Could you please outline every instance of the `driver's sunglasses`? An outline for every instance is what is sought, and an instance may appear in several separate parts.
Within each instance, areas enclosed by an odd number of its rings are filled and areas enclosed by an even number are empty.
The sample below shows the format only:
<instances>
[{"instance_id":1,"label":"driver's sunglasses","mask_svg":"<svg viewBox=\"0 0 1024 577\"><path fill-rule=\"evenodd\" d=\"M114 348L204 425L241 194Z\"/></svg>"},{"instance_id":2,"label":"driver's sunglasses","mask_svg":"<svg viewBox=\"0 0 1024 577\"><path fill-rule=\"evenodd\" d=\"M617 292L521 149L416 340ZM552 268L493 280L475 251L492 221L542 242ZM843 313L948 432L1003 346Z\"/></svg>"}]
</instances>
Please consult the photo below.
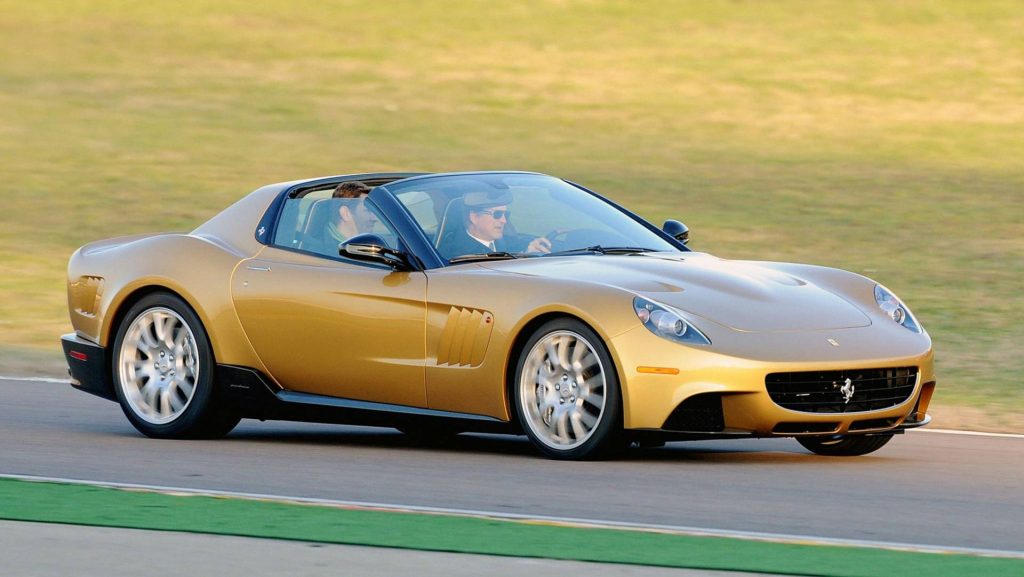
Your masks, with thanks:
<instances>
[{"instance_id":1,"label":"driver's sunglasses","mask_svg":"<svg viewBox=\"0 0 1024 577\"><path fill-rule=\"evenodd\" d=\"M502 210L482 210L477 212L488 215L497 220L504 218L510 218L511 214L510 209L504 209Z\"/></svg>"}]
</instances>

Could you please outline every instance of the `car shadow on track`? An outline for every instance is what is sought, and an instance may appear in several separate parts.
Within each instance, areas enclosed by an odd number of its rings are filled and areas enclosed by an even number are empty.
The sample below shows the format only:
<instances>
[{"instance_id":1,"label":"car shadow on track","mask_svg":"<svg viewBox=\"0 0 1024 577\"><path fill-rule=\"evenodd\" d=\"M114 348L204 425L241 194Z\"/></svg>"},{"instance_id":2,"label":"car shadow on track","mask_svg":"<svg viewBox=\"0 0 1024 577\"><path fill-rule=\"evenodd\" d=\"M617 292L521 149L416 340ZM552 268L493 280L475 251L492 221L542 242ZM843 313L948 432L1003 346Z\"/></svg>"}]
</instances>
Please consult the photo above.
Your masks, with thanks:
<instances>
[{"instance_id":1,"label":"car shadow on track","mask_svg":"<svg viewBox=\"0 0 1024 577\"><path fill-rule=\"evenodd\" d=\"M229 435L224 441L251 441L286 444L300 444L324 446L332 445L354 447L408 449L456 452L486 453L516 455L530 455L535 454L532 446L522 437L507 435L473 435L465 434L442 436L434 438L423 436L411 436L390 428L355 427L345 426L323 426L311 431L305 424L301 430L289 430L278 427L266 430L253 427L240 428Z\"/></svg>"},{"instance_id":2,"label":"car shadow on track","mask_svg":"<svg viewBox=\"0 0 1024 577\"><path fill-rule=\"evenodd\" d=\"M524 436L477 434L462 434L436 437L407 435L393 429L385 428L338 426L319 426L299 425L300 429L279 425L270 427L258 426L241 427L226 438L225 442L246 441L264 443L327 446L340 446L469 454L513 455L542 458ZM608 460L634 463L647 462L704 462L724 465L728 464L787 463L819 464L823 461L849 463L859 461L863 458L841 458L817 456L804 449L791 439L745 439L741 440L672 442L662 447L634 446L613 455ZM890 460L883 453L865 458Z\"/></svg>"}]
</instances>

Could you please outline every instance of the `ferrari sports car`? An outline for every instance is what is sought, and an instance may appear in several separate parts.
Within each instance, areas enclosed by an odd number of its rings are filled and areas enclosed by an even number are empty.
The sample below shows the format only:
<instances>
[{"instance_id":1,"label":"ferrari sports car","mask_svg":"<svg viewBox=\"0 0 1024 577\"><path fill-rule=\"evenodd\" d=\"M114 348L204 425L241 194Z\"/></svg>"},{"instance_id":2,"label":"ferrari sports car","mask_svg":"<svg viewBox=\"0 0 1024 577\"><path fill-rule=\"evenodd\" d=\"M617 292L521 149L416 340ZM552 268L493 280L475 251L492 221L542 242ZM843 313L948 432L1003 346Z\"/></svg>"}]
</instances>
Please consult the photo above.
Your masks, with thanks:
<instances>
[{"instance_id":1,"label":"ferrari sports car","mask_svg":"<svg viewBox=\"0 0 1024 577\"><path fill-rule=\"evenodd\" d=\"M518 171L435 174L384 173L347 175L275 184L254 191L191 232L136 235L91 243L76 251L69 262L68 301L74 332L61 337L73 387L119 403L128 420L144 435L161 438L217 437L227 434L243 418L341 423L393 427L410 434L438 438L469 431L526 435L541 454L562 460L606 456L631 445L714 438L789 437L821 455L862 455L879 449L897 433L929 423L927 410L935 385L931 339L906 305L883 285L857 274L813 265L726 260L688 248L689 229L674 219L659 228L583 186L551 176Z\"/></svg>"}]
</instances>

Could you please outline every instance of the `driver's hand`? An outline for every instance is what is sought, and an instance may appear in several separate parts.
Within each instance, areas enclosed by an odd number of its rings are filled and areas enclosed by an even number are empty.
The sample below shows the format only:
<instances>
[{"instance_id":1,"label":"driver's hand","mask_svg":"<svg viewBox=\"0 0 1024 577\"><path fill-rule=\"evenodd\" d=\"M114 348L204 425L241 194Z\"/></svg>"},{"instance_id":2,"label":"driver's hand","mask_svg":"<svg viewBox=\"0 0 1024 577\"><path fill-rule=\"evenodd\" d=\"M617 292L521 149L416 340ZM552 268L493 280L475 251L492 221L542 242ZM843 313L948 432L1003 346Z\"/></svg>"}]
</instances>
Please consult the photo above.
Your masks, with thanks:
<instances>
[{"instance_id":1,"label":"driver's hand","mask_svg":"<svg viewBox=\"0 0 1024 577\"><path fill-rule=\"evenodd\" d=\"M551 252L551 242L548 238L541 236L543 237L538 237L532 240L527 247L527 253L547 253Z\"/></svg>"}]
</instances>

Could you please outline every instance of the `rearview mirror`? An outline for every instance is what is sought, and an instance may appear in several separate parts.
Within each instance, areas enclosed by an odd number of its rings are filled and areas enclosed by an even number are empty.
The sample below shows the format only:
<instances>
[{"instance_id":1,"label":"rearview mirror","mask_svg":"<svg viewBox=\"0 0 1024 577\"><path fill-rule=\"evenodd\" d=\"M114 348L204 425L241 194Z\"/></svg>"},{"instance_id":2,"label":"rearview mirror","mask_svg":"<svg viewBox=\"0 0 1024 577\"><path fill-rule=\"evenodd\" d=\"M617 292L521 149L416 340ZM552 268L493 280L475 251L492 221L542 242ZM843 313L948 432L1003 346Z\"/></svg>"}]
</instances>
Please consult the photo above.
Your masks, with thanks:
<instances>
[{"instance_id":1,"label":"rearview mirror","mask_svg":"<svg viewBox=\"0 0 1024 577\"><path fill-rule=\"evenodd\" d=\"M386 241L378 235L368 233L354 236L343 243L339 246L339 255L353 259L385 264L396 270L404 270L409 268L407 257L406 253L388 247Z\"/></svg>"},{"instance_id":2,"label":"rearview mirror","mask_svg":"<svg viewBox=\"0 0 1024 577\"><path fill-rule=\"evenodd\" d=\"M677 220L670 219L665 221L662 228L663 232L668 234L685 245L689 242L689 229L685 224Z\"/></svg>"}]
</instances>

